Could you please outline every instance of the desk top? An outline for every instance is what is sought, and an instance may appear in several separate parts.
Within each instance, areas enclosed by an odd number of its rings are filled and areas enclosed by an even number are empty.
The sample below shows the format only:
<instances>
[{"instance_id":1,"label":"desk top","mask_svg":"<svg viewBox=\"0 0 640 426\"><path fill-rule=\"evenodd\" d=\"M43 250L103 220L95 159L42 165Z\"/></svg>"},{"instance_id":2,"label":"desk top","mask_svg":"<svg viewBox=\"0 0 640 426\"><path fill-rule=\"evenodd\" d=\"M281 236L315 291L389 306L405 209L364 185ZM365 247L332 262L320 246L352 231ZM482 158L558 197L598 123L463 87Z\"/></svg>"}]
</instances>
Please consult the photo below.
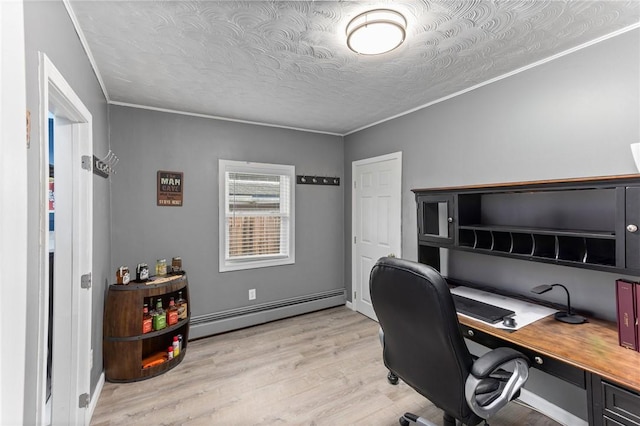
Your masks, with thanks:
<instances>
[{"instance_id":1,"label":"desk top","mask_svg":"<svg viewBox=\"0 0 640 426\"><path fill-rule=\"evenodd\" d=\"M515 331L505 331L464 316L458 315L459 322L465 325L481 331L498 338L535 351L600 376L604 379L618 384L633 390L640 392L640 352L624 348L619 346L617 328L615 323L608 322L590 318L588 323L577 325L566 324L556 320L551 315Z\"/></svg>"}]
</instances>

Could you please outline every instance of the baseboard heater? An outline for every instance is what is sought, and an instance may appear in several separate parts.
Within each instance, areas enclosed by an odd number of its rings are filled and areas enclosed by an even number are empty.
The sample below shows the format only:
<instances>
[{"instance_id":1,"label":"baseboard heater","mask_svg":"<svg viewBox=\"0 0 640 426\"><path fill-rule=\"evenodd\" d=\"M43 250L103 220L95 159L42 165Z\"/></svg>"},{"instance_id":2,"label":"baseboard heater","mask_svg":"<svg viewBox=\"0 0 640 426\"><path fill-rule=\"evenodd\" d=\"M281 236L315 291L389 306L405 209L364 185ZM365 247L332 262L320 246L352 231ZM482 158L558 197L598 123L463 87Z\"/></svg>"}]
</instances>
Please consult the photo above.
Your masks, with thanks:
<instances>
[{"instance_id":1,"label":"baseboard heater","mask_svg":"<svg viewBox=\"0 0 640 426\"><path fill-rule=\"evenodd\" d=\"M190 322L189 339L195 339L268 322L345 304L346 298L346 289L337 289L324 292L255 305L214 313L192 317Z\"/></svg>"}]
</instances>

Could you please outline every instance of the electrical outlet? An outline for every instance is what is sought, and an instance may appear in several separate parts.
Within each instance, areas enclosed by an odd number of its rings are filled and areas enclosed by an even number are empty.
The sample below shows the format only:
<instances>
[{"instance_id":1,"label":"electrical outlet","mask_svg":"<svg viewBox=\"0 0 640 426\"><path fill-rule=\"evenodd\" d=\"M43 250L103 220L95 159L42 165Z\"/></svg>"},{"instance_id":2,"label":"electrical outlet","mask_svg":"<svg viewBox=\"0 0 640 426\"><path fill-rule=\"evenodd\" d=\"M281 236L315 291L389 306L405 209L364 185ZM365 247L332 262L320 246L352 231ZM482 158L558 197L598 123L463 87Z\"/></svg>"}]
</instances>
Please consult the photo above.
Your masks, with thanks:
<instances>
[{"instance_id":1,"label":"electrical outlet","mask_svg":"<svg viewBox=\"0 0 640 426\"><path fill-rule=\"evenodd\" d=\"M250 289L249 292L249 300L255 300L256 298L256 289Z\"/></svg>"}]
</instances>

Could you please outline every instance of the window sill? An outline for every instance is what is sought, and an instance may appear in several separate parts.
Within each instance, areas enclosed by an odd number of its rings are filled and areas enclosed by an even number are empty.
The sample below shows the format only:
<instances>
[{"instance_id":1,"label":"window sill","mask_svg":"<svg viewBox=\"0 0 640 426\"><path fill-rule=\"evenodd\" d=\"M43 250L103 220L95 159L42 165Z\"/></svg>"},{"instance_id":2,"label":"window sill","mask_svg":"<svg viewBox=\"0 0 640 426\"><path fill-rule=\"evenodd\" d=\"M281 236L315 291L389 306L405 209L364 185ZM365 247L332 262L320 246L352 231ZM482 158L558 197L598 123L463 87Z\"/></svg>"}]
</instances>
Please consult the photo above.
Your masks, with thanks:
<instances>
[{"instance_id":1,"label":"window sill","mask_svg":"<svg viewBox=\"0 0 640 426\"><path fill-rule=\"evenodd\" d=\"M295 264L295 259L292 257L288 257L286 258L273 258L261 260L250 260L232 261L228 261L223 264L219 264L219 272L226 272L262 268L269 267L286 265L291 264Z\"/></svg>"}]
</instances>

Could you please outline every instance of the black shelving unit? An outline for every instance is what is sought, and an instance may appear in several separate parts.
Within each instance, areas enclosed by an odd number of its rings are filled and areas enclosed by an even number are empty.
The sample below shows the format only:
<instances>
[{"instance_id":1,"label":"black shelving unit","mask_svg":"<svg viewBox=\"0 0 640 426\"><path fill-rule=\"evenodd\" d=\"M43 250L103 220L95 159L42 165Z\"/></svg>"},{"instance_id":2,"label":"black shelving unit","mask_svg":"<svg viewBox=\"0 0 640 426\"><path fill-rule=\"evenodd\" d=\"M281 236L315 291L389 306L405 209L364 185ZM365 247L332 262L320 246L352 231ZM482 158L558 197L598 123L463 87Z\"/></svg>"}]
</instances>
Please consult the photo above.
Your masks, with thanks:
<instances>
[{"instance_id":1,"label":"black shelving unit","mask_svg":"<svg viewBox=\"0 0 640 426\"><path fill-rule=\"evenodd\" d=\"M640 271L640 174L592 178L512 183L483 186L418 189L414 190L417 202L418 222L419 261L439 268L439 247L555 264L608 271L617 271L634 274Z\"/></svg>"}]
</instances>

